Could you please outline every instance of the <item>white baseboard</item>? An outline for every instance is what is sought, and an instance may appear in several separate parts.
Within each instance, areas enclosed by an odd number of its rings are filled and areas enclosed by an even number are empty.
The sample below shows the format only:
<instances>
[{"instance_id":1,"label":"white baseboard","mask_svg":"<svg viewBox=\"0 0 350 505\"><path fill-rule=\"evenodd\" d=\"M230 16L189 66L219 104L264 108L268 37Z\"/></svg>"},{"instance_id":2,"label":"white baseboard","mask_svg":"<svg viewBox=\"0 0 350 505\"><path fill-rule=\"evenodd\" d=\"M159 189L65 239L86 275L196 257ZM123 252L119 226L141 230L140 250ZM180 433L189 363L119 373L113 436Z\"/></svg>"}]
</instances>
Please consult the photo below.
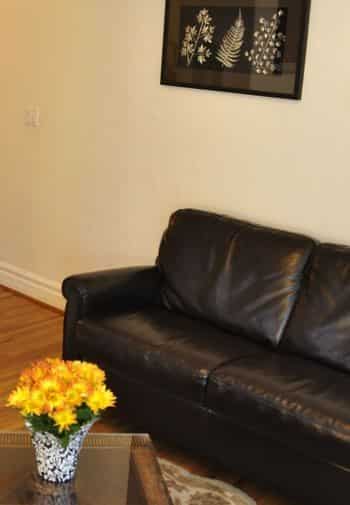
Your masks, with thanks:
<instances>
[{"instance_id":1,"label":"white baseboard","mask_svg":"<svg viewBox=\"0 0 350 505\"><path fill-rule=\"evenodd\" d=\"M61 287L60 283L49 280L33 273L4 262L0 262L0 285L10 288L49 305L60 309L64 309L65 301L61 293Z\"/></svg>"}]
</instances>

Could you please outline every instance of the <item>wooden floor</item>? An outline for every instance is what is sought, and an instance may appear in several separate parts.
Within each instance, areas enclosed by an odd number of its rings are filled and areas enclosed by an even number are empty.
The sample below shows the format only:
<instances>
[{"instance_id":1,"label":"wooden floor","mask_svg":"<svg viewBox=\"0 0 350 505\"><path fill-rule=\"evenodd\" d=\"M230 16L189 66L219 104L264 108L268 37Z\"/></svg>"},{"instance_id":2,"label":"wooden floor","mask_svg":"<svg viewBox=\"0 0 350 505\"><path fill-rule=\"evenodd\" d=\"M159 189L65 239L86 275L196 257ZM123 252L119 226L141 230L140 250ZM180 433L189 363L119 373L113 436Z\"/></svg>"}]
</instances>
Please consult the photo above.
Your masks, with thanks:
<instances>
[{"instance_id":1,"label":"wooden floor","mask_svg":"<svg viewBox=\"0 0 350 505\"><path fill-rule=\"evenodd\" d=\"M31 362L42 357L59 357L61 352L63 317L62 313L42 305L0 286L0 430L23 430L23 420L15 410L4 407L6 399L11 389L15 386L19 373ZM236 485L255 499L258 505L298 505L275 495L270 490L255 486L253 483L245 481L236 476L194 456L167 446L160 441L154 440L159 455L185 467L190 471L206 476L221 479ZM101 422L96 425L95 431L120 432L134 432L132 425L124 425L111 413Z\"/></svg>"}]
</instances>

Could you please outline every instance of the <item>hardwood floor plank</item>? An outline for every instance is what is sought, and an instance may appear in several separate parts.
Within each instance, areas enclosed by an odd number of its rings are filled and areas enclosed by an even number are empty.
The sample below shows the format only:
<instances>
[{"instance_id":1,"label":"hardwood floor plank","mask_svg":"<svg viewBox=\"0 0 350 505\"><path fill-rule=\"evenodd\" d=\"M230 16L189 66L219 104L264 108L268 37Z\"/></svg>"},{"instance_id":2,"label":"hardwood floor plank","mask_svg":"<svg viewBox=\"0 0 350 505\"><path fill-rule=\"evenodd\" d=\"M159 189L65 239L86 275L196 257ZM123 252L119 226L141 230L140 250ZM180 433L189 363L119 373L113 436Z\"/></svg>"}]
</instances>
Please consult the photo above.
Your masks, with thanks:
<instances>
[{"instance_id":1,"label":"hardwood floor plank","mask_svg":"<svg viewBox=\"0 0 350 505\"><path fill-rule=\"evenodd\" d=\"M7 290L6 290L0 286L0 299L2 299L7 298L11 296L10 292Z\"/></svg>"},{"instance_id":2,"label":"hardwood floor plank","mask_svg":"<svg viewBox=\"0 0 350 505\"><path fill-rule=\"evenodd\" d=\"M24 429L22 417L14 410L6 407L6 400L10 392L15 386L20 372L32 362L45 357L60 356L61 352L63 325L63 315L56 310L36 302L0 286L0 429L15 431ZM237 486L255 499L258 505L298 505L297 503L286 500L276 495L269 490L260 487L251 482L243 480L238 476L212 463L206 459L170 446L159 440L154 440L157 453L162 457L182 466L188 470L203 476L223 480ZM110 410L94 427L94 431L101 432L135 432L132 424L118 419L114 412Z\"/></svg>"},{"instance_id":3,"label":"hardwood floor plank","mask_svg":"<svg viewBox=\"0 0 350 505\"><path fill-rule=\"evenodd\" d=\"M5 333L0 334L0 342L2 351L12 354L28 349L32 353L32 349L36 349L38 345L42 345L46 343L55 343L57 348L57 354L60 355L61 351L62 334L63 328L62 319L58 317L36 323L27 328L22 328Z\"/></svg>"},{"instance_id":4,"label":"hardwood floor plank","mask_svg":"<svg viewBox=\"0 0 350 505\"><path fill-rule=\"evenodd\" d=\"M1 299L0 306L0 338L5 334L20 328L25 328L29 330L30 326L36 323L60 317L57 313L44 308L38 305L34 302L21 298L13 294L12 295Z\"/></svg>"},{"instance_id":5,"label":"hardwood floor plank","mask_svg":"<svg viewBox=\"0 0 350 505\"><path fill-rule=\"evenodd\" d=\"M12 294L19 297L23 300L27 300L33 303L33 302L38 306L43 307L44 309L48 309L51 312L55 312L58 314L63 315L65 311L61 309L56 307L53 307L44 302L38 300L34 300L30 297L26 295L19 293L19 292L1 285L0 286L0 298L1 296L1 292L4 292L4 298L5 296L5 292L7 297L10 294Z\"/></svg>"}]
</instances>

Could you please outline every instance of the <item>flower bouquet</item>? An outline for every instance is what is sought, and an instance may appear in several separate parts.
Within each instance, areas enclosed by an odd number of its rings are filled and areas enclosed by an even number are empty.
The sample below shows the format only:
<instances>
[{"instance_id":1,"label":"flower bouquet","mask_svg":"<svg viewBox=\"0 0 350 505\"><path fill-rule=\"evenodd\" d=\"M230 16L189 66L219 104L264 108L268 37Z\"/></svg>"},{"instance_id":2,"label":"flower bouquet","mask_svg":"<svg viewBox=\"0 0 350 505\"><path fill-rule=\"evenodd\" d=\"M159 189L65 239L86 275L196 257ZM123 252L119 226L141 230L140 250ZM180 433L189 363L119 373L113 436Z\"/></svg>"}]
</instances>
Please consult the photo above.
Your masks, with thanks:
<instances>
[{"instance_id":1,"label":"flower bouquet","mask_svg":"<svg viewBox=\"0 0 350 505\"><path fill-rule=\"evenodd\" d=\"M66 361L49 358L35 363L21 374L17 387L9 396L7 405L19 409L25 420L25 424L32 434L32 439L36 454L36 458L39 475L45 480L52 482L61 483L71 480L74 476L77 464L79 452L86 434L92 425L99 417L102 411L107 408L115 405L116 399L114 395L105 385L105 373L96 365L90 363L77 361Z\"/></svg>"}]
</instances>

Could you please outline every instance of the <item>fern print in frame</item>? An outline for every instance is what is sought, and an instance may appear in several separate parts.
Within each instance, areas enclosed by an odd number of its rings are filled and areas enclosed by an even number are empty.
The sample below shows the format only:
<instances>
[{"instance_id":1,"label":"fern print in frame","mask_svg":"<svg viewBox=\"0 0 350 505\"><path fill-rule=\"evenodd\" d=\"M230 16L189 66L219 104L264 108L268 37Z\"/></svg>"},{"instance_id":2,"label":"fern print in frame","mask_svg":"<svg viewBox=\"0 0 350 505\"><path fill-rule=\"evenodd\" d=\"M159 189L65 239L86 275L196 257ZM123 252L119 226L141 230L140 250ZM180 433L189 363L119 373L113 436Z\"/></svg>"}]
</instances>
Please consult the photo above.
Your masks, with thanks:
<instances>
[{"instance_id":1,"label":"fern print in frame","mask_svg":"<svg viewBox=\"0 0 350 505\"><path fill-rule=\"evenodd\" d=\"M166 0L166 7L161 78L161 84L194 88L243 93L291 99L301 99L311 0L280 0L276 2L269 0Z\"/></svg>"},{"instance_id":2,"label":"fern print in frame","mask_svg":"<svg viewBox=\"0 0 350 505\"><path fill-rule=\"evenodd\" d=\"M182 57L186 58L186 61L188 68L191 64L195 56L198 62L202 65L212 56L212 52L206 44L212 44L215 27L211 24L212 19L207 9L201 9L197 16L198 25L187 25L185 29L185 36L182 43L181 54Z\"/></svg>"},{"instance_id":3,"label":"fern print in frame","mask_svg":"<svg viewBox=\"0 0 350 505\"><path fill-rule=\"evenodd\" d=\"M230 69L234 68L237 62L239 61L244 38L245 30L245 26L244 21L242 15L242 11L240 8L238 17L234 23L227 32L223 38L219 49L217 53L216 58L225 68Z\"/></svg>"},{"instance_id":4,"label":"fern print in frame","mask_svg":"<svg viewBox=\"0 0 350 505\"><path fill-rule=\"evenodd\" d=\"M280 9L272 16L271 20L266 19L262 16L259 20L259 29L254 34L254 47L245 53L255 72L258 74L266 75L271 74L280 70L279 62L282 56L283 47L286 41L286 36L279 30L281 19L284 15L284 11Z\"/></svg>"}]
</instances>

